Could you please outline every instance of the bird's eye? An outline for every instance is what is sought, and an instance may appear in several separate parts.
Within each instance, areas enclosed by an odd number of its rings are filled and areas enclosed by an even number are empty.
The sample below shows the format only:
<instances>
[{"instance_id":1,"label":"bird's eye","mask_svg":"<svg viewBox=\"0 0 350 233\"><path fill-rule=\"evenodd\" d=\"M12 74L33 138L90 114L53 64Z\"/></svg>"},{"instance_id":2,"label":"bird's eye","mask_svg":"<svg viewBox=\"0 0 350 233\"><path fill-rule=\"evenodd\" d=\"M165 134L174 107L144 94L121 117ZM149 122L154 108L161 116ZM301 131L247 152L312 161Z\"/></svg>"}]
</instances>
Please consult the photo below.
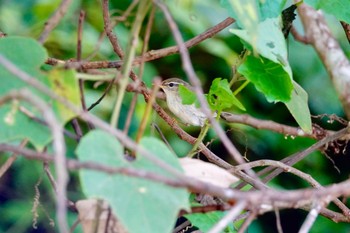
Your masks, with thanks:
<instances>
[{"instance_id":1,"label":"bird's eye","mask_svg":"<svg viewBox=\"0 0 350 233\"><path fill-rule=\"evenodd\" d=\"M172 82L170 82L169 85L169 87L173 87L175 84Z\"/></svg>"}]
</instances>

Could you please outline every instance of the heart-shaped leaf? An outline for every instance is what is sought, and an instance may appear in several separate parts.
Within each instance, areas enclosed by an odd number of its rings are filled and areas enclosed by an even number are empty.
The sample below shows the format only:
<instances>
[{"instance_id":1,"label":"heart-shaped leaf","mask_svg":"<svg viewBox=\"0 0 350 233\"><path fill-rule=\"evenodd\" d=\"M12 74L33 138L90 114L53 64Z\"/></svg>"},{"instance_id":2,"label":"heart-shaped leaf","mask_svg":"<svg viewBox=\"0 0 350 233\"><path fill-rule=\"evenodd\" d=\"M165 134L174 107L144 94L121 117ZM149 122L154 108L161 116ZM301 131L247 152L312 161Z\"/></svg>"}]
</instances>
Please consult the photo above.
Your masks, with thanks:
<instances>
[{"instance_id":1,"label":"heart-shaped leaf","mask_svg":"<svg viewBox=\"0 0 350 233\"><path fill-rule=\"evenodd\" d=\"M83 191L88 198L101 198L106 200L111 206L114 213L128 232L141 232L145 233L158 232L171 232L176 220L179 209L188 209L188 195L185 189L171 187L145 179L138 178L117 174L109 174L102 172L87 170L81 170L80 175ZM133 168L152 172L162 176L173 177L173 176L140 155L132 162L125 160L122 146L114 137L102 131L97 130L89 133L81 140L76 152L81 161L88 161L115 167ZM140 145L157 157L175 168L181 170L178 160L169 150L164 143L154 138L145 138L141 140Z\"/></svg>"},{"instance_id":2,"label":"heart-shaped leaf","mask_svg":"<svg viewBox=\"0 0 350 233\"><path fill-rule=\"evenodd\" d=\"M245 62L239 67L238 71L254 84L257 90L261 91L265 96L267 100L271 102L276 101L286 102L290 100L291 96L291 93L293 89L293 85L289 76L287 72L282 68L280 64L271 61L262 57L261 58L257 58L253 56L248 56Z\"/></svg>"}]
</instances>

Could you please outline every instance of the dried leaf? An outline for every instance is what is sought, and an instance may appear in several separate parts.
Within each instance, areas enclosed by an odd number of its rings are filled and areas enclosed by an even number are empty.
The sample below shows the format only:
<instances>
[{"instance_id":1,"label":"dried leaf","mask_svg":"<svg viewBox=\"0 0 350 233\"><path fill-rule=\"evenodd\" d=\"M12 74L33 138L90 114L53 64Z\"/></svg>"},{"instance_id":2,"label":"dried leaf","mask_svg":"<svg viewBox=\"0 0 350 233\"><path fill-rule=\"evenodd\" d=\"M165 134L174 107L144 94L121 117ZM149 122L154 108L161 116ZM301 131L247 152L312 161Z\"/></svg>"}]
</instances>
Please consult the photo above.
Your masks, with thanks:
<instances>
[{"instance_id":1,"label":"dried leaf","mask_svg":"<svg viewBox=\"0 0 350 233\"><path fill-rule=\"evenodd\" d=\"M186 158L183 158L179 159L181 165L187 176L195 178L201 180L201 181L210 183L218 186L227 188L228 187L233 183L237 182L239 179L224 169L217 166L211 163L206 162L196 159Z\"/></svg>"}]
</instances>

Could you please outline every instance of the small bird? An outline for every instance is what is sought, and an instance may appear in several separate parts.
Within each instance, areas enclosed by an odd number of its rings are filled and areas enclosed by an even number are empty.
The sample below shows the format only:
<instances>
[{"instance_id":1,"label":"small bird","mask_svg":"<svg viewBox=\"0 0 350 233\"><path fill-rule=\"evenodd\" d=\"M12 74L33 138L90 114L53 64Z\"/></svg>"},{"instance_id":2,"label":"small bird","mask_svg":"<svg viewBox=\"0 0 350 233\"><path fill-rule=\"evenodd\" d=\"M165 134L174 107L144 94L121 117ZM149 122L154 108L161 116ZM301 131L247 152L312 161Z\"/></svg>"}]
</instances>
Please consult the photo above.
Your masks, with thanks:
<instances>
[{"instance_id":1,"label":"small bird","mask_svg":"<svg viewBox=\"0 0 350 233\"><path fill-rule=\"evenodd\" d=\"M188 89L193 91L193 87L188 83L178 78L171 78L163 81L160 86L165 93L167 105L170 111L184 123L188 125L199 126L203 127L207 118L207 117L200 109L196 107L194 103L190 105L183 104L182 99L179 93L179 86L182 85Z\"/></svg>"}]
</instances>

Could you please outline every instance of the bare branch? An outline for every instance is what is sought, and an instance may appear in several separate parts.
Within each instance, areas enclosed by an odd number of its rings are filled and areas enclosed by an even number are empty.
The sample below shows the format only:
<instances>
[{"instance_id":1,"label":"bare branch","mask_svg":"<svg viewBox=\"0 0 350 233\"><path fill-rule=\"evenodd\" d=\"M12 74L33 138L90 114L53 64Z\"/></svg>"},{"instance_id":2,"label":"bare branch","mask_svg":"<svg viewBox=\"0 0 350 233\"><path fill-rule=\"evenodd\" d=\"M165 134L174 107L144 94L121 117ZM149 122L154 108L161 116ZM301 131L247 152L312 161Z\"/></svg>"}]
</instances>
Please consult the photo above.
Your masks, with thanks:
<instances>
[{"instance_id":1,"label":"bare branch","mask_svg":"<svg viewBox=\"0 0 350 233\"><path fill-rule=\"evenodd\" d=\"M45 23L45 26L43 31L38 40L39 42L43 44L46 40L50 32L58 25L59 21L63 18L67 11L70 4L71 4L72 0L62 0L62 1L57 9L53 14L49 20Z\"/></svg>"},{"instance_id":2,"label":"bare branch","mask_svg":"<svg viewBox=\"0 0 350 233\"><path fill-rule=\"evenodd\" d=\"M320 203L316 203L314 208L311 209L305 221L299 231L299 233L308 233L310 230L312 226L316 220L317 216L318 216L320 211L322 208L322 204Z\"/></svg>"},{"instance_id":3,"label":"bare branch","mask_svg":"<svg viewBox=\"0 0 350 233\"><path fill-rule=\"evenodd\" d=\"M233 206L231 210L229 210L225 216L211 229L207 232L210 233L217 233L221 232L239 215L241 211L245 208L246 204L244 201L240 201Z\"/></svg>"}]
</instances>

